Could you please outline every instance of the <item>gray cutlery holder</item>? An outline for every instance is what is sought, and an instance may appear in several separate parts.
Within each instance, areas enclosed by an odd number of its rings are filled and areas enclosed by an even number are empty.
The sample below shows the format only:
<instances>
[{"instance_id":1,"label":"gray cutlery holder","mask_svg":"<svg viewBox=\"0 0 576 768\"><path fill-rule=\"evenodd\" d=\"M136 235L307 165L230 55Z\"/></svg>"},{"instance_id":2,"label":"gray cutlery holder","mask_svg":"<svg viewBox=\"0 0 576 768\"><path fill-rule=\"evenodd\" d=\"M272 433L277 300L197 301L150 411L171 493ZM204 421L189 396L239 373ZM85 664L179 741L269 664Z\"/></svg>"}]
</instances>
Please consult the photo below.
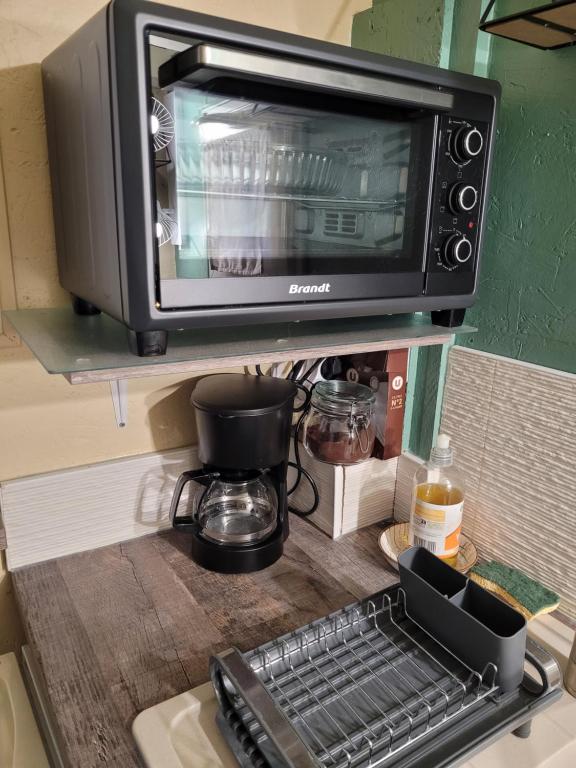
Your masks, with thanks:
<instances>
[{"instance_id":1,"label":"gray cutlery holder","mask_svg":"<svg viewBox=\"0 0 576 768\"><path fill-rule=\"evenodd\" d=\"M525 617L497 597L448 565L424 548L412 547L398 557L401 585L406 597L406 611L410 618L435 637L451 653L481 675L490 674L491 664L495 668L497 684L503 692L515 690L523 680L527 630Z\"/></svg>"}]
</instances>

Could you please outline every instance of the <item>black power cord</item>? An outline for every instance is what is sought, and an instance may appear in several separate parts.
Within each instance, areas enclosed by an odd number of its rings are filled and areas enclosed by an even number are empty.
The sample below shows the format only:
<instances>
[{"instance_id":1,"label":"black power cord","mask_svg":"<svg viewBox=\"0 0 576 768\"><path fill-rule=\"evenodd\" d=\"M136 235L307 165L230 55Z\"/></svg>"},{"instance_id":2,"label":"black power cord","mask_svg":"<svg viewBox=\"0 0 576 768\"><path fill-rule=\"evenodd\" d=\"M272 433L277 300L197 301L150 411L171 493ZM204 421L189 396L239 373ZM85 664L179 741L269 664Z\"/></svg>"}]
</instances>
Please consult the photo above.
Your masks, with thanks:
<instances>
[{"instance_id":1,"label":"black power cord","mask_svg":"<svg viewBox=\"0 0 576 768\"><path fill-rule=\"evenodd\" d=\"M293 448L295 461L289 461L287 465L297 470L297 475L292 487L286 491L288 497L298 488L303 476L307 480L311 488L314 499L310 508L306 510L300 510L289 504L287 510L300 517L307 517L315 512L319 506L320 500L318 489L316 483L311 475L302 465L300 455L299 435L301 427L308 412L314 385L309 389L303 385L322 363L324 358L316 360L299 378L296 378L306 363L302 360L295 361L286 379L294 381L299 390L304 393L304 402L299 406L294 408L294 413L300 413L300 416L293 430ZM258 363L255 367L258 376L266 375Z\"/></svg>"},{"instance_id":2,"label":"black power cord","mask_svg":"<svg viewBox=\"0 0 576 768\"><path fill-rule=\"evenodd\" d=\"M294 457L295 461L289 461L288 465L296 469L297 475L292 487L286 492L289 497L298 487L301 481L304 476L310 485L314 497L313 502L310 508L306 510L301 510L289 504L288 510L300 517L308 517L316 511L320 502L319 492L316 483L311 475L302 465L300 454L299 436L301 427L309 411L311 398L314 385L309 389L303 384L322 362L318 360L303 374L299 380L295 381L297 387L306 394L304 401L300 407L294 409L294 412L298 412L301 414L293 430L293 443ZM297 370L301 370L305 361L299 361L295 365L299 365Z\"/></svg>"},{"instance_id":3,"label":"black power cord","mask_svg":"<svg viewBox=\"0 0 576 768\"><path fill-rule=\"evenodd\" d=\"M293 485L287 492L288 497L296 490L300 483L303 476L306 478L312 490L314 498L313 502L310 508L306 510L301 510L289 504L288 510L300 517L306 517L314 513L318 508L320 501L319 493L316 483L311 475L302 465L299 452L299 436L300 428L307 414L308 407L301 415L294 430L293 439L295 461L289 461L287 465L296 469L297 475Z\"/></svg>"},{"instance_id":4,"label":"black power cord","mask_svg":"<svg viewBox=\"0 0 576 768\"><path fill-rule=\"evenodd\" d=\"M288 379L297 382L301 380L298 377L301 370L305 363L306 362L302 360L297 360L293 365L287 377Z\"/></svg>"},{"instance_id":5,"label":"black power cord","mask_svg":"<svg viewBox=\"0 0 576 768\"><path fill-rule=\"evenodd\" d=\"M326 358L318 358L313 364L302 376L300 379L300 383L304 383L309 380L309 377L321 366L325 359Z\"/></svg>"}]
</instances>

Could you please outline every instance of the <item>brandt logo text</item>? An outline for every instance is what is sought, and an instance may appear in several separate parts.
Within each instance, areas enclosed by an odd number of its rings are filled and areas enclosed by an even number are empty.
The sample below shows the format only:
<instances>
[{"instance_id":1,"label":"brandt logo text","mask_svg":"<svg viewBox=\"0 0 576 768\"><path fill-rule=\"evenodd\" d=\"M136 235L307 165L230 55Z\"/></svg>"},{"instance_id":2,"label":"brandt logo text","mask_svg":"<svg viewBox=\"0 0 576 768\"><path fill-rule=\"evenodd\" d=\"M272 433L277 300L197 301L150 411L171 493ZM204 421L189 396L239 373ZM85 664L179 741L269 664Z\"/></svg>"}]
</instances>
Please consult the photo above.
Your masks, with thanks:
<instances>
[{"instance_id":1,"label":"brandt logo text","mask_svg":"<svg viewBox=\"0 0 576 768\"><path fill-rule=\"evenodd\" d=\"M289 290L289 294L295 294L324 293L329 293L331 287L330 283L325 283L318 285L303 285L291 284Z\"/></svg>"}]
</instances>

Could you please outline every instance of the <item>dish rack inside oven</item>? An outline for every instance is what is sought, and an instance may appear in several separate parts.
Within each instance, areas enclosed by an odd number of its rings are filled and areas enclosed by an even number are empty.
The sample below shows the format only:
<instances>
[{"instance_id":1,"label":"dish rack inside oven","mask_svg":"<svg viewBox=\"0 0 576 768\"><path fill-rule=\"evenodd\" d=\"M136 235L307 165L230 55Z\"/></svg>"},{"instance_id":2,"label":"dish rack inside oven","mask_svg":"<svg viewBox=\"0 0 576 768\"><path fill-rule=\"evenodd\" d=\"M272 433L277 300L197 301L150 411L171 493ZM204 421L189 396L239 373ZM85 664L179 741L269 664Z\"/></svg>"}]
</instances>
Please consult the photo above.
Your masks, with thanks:
<instances>
[{"instance_id":1,"label":"dish rack inside oven","mask_svg":"<svg viewBox=\"0 0 576 768\"><path fill-rule=\"evenodd\" d=\"M275 193L301 195L335 195L340 191L346 170L346 156L341 152L324 150L318 151L283 145L271 145L263 141L235 139L211 142L203 145L202 179L209 190L231 193Z\"/></svg>"},{"instance_id":2,"label":"dish rack inside oven","mask_svg":"<svg viewBox=\"0 0 576 768\"><path fill-rule=\"evenodd\" d=\"M404 590L395 588L353 605L244 655L233 649L212 660L212 675L225 725L241 748L238 758L246 766L311 766L331 768L373 768L387 763L396 755L498 693L496 667L490 663L482 673L474 671L436 641L406 614Z\"/></svg>"}]
</instances>

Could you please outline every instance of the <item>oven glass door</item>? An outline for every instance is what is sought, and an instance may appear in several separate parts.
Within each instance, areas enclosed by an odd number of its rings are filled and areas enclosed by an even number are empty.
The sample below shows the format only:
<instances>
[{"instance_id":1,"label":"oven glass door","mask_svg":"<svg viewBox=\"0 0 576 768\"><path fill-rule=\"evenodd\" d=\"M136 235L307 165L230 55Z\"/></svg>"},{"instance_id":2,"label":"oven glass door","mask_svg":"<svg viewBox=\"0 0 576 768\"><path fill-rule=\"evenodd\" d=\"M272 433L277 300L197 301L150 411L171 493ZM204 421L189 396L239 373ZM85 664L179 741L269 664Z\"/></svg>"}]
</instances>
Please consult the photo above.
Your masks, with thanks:
<instances>
[{"instance_id":1,"label":"oven glass door","mask_svg":"<svg viewBox=\"0 0 576 768\"><path fill-rule=\"evenodd\" d=\"M178 81L161 89L153 71L152 157L155 170L156 230L161 308L417 295L422 292L428 205L435 126L435 115L429 110L357 99L339 93L313 92L281 85L219 77L200 84Z\"/></svg>"}]
</instances>

